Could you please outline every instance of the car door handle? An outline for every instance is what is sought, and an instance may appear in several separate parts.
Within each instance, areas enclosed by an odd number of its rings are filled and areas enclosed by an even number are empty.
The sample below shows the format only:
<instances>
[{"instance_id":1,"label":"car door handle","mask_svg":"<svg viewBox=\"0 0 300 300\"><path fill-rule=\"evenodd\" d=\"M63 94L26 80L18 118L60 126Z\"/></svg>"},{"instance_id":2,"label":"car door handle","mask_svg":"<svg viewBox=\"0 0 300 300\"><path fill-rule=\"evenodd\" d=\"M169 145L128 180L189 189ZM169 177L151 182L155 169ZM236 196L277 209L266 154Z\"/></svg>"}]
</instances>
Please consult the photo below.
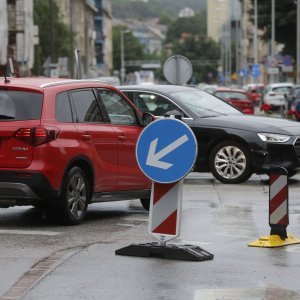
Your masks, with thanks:
<instances>
[{"instance_id":1,"label":"car door handle","mask_svg":"<svg viewBox=\"0 0 300 300\"><path fill-rule=\"evenodd\" d=\"M91 135L85 134L83 134L82 137L83 140L89 142L90 142L92 138Z\"/></svg>"},{"instance_id":2,"label":"car door handle","mask_svg":"<svg viewBox=\"0 0 300 300\"><path fill-rule=\"evenodd\" d=\"M118 137L119 141L121 142L125 142L127 140L125 135L121 135L119 136Z\"/></svg>"}]
</instances>

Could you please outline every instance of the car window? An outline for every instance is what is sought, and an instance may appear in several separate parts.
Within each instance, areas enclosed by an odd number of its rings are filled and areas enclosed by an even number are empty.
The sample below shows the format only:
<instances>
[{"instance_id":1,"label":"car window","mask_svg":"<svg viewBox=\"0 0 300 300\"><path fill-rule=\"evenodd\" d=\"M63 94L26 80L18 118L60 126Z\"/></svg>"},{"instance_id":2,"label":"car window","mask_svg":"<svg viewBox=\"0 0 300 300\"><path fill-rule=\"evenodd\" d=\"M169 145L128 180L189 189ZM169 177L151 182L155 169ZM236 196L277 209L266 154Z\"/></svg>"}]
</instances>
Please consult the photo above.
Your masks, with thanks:
<instances>
[{"instance_id":1,"label":"car window","mask_svg":"<svg viewBox=\"0 0 300 300\"><path fill-rule=\"evenodd\" d=\"M177 100L177 101L191 110L200 117L212 117L224 115L241 115L242 113L238 110L227 103L212 95L208 93L201 91L192 90L190 91L174 92L170 94Z\"/></svg>"},{"instance_id":2,"label":"car window","mask_svg":"<svg viewBox=\"0 0 300 300\"><path fill-rule=\"evenodd\" d=\"M290 93L291 89L293 88L291 87L283 86L281 87L275 87L271 90L274 92L279 93Z\"/></svg>"},{"instance_id":3,"label":"car window","mask_svg":"<svg viewBox=\"0 0 300 300\"><path fill-rule=\"evenodd\" d=\"M56 95L56 119L60 122L73 122L72 114L69 97L68 92L63 92Z\"/></svg>"},{"instance_id":4,"label":"car window","mask_svg":"<svg viewBox=\"0 0 300 300\"><path fill-rule=\"evenodd\" d=\"M72 91L72 97L76 113L77 118L77 122L86 123L102 122L103 121L99 106L97 102L96 98L92 90L80 90L78 91Z\"/></svg>"},{"instance_id":5,"label":"car window","mask_svg":"<svg viewBox=\"0 0 300 300\"><path fill-rule=\"evenodd\" d=\"M298 88L296 89L295 89L294 93L294 97L299 98L300 96L300 89Z\"/></svg>"},{"instance_id":6,"label":"car window","mask_svg":"<svg viewBox=\"0 0 300 300\"><path fill-rule=\"evenodd\" d=\"M121 96L112 91L106 90L98 90L100 96L102 101L104 104L112 124L129 125L135 125L138 123L137 122L134 110L129 104L128 102L124 100Z\"/></svg>"},{"instance_id":7,"label":"car window","mask_svg":"<svg viewBox=\"0 0 300 300\"><path fill-rule=\"evenodd\" d=\"M0 120L31 120L40 119L41 115L43 96L42 94L29 92L19 91L0 91Z\"/></svg>"},{"instance_id":8,"label":"car window","mask_svg":"<svg viewBox=\"0 0 300 300\"><path fill-rule=\"evenodd\" d=\"M128 98L129 96L140 111L145 112L149 112L154 115L157 116L164 116L167 112L175 110L180 111L185 117L185 115L180 108L168 99L160 95L148 92L139 92L137 91L130 95L128 93Z\"/></svg>"}]
</instances>

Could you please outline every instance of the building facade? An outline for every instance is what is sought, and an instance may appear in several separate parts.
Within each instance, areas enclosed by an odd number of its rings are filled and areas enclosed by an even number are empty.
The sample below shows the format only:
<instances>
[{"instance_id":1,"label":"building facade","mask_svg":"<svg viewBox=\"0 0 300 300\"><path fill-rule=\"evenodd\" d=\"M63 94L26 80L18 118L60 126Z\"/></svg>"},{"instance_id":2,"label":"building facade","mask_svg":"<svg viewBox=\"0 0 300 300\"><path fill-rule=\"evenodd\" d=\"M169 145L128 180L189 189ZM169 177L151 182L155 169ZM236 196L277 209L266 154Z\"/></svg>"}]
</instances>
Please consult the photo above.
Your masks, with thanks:
<instances>
[{"instance_id":1,"label":"building facade","mask_svg":"<svg viewBox=\"0 0 300 300\"><path fill-rule=\"evenodd\" d=\"M72 48L80 50L80 53L83 70L83 76L87 78L91 77L95 77L96 73L95 46L95 38L94 17L97 12L97 8L94 0L56 0L56 3L59 8L60 14L62 20L70 29L73 34L72 44ZM77 68L74 65L73 75L77 72Z\"/></svg>"},{"instance_id":2,"label":"building facade","mask_svg":"<svg viewBox=\"0 0 300 300\"><path fill-rule=\"evenodd\" d=\"M240 84L244 84L258 80L261 82L265 80L265 76L263 76L265 56L268 50L268 45L259 37L264 33L258 29L257 48L256 54L254 47L254 26L251 20L254 16L250 16L249 12L253 10L251 0L207 0L207 35L220 44L221 52L221 64L219 68L220 72L223 76L226 85L232 82ZM251 77L251 68L257 56L257 63L259 63L262 75L258 78Z\"/></svg>"},{"instance_id":3,"label":"building facade","mask_svg":"<svg viewBox=\"0 0 300 300\"><path fill-rule=\"evenodd\" d=\"M37 33L37 29L34 25L33 16L33 0L1 0L0 5L0 65L10 65L10 72L18 76L27 76L31 74L31 70L34 62L34 45L36 41L35 37Z\"/></svg>"},{"instance_id":4,"label":"building facade","mask_svg":"<svg viewBox=\"0 0 300 300\"><path fill-rule=\"evenodd\" d=\"M112 37L112 18L111 5L110 1L104 0L95 0L95 3L98 10L96 14L94 19L96 36L95 43L96 63L98 72L98 76L107 76L112 75L113 67L113 60Z\"/></svg>"}]
</instances>

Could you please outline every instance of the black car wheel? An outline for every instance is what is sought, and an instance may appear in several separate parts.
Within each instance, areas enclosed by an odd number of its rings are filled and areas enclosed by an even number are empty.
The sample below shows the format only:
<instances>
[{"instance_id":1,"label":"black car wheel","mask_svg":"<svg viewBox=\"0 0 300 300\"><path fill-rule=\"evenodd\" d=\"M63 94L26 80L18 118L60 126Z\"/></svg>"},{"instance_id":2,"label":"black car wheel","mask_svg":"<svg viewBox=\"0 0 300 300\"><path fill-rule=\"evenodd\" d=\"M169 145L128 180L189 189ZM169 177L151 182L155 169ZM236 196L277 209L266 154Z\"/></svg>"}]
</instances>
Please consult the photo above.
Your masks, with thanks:
<instances>
[{"instance_id":1,"label":"black car wheel","mask_svg":"<svg viewBox=\"0 0 300 300\"><path fill-rule=\"evenodd\" d=\"M150 207L150 199L148 198L142 198L144 199L140 199L140 201L143 207L146 211L149 211Z\"/></svg>"},{"instance_id":2,"label":"black car wheel","mask_svg":"<svg viewBox=\"0 0 300 300\"><path fill-rule=\"evenodd\" d=\"M64 223L70 225L76 225L81 223L84 219L86 215L89 198L89 187L87 178L85 174L80 167L73 167L68 173L65 179L65 182L63 186L62 194L59 200L59 212L61 216Z\"/></svg>"},{"instance_id":3,"label":"black car wheel","mask_svg":"<svg viewBox=\"0 0 300 300\"><path fill-rule=\"evenodd\" d=\"M252 169L250 160L250 156L246 148L240 143L233 141L224 141L216 146L212 151L209 162L210 168L211 171L216 178L223 183L229 183L234 184L243 182L247 180L252 174Z\"/></svg>"}]
</instances>

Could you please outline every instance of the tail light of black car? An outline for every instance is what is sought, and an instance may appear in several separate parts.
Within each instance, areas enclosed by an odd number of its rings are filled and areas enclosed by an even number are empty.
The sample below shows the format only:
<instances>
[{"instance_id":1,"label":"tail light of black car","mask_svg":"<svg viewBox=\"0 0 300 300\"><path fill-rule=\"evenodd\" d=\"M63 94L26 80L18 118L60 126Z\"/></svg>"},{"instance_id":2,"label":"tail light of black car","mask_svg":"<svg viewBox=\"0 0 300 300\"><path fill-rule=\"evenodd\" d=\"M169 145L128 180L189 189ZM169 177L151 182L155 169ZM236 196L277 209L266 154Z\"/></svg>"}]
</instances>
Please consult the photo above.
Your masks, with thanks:
<instances>
[{"instance_id":1,"label":"tail light of black car","mask_svg":"<svg viewBox=\"0 0 300 300\"><path fill-rule=\"evenodd\" d=\"M37 126L39 127L25 128L19 128L15 133L15 137L23 140L28 141L28 143L34 146L37 146L46 143L50 142L56 139L59 133L59 129L55 127L49 127Z\"/></svg>"}]
</instances>

